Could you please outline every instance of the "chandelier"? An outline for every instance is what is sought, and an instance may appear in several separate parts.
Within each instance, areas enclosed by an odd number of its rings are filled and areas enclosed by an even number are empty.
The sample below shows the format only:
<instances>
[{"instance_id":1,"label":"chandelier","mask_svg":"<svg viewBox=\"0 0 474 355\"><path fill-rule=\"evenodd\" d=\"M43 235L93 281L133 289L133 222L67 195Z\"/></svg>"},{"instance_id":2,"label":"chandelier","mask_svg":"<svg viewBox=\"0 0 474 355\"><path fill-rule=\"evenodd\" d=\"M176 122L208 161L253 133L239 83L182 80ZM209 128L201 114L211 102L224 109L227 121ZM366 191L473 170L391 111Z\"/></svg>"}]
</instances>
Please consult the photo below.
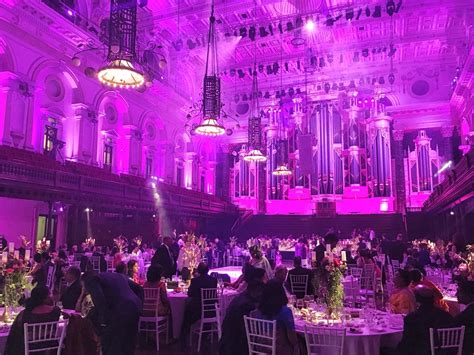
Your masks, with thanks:
<instances>
[{"instance_id":1,"label":"chandelier","mask_svg":"<svg viewBox=\"0 0 474 355\"><path fill-rule=\"evenodd\" d=\"M253 73L253 78L252 99L248 122L248 153L243 157L244 161L251 162L264 162L267 160L266 156L262 154L261 149L262 138L261 119L261 114L259 110L258 97L258 85L257 81L256 60L256 55L255 58Z\"/></svg>"},{"instance_id":2,"label":"chandelier","mask_svg":"<svg viewBox=\"0 0 474 355\"><path fill-rule=\"evenodd\" d=\"M276 169L272 172L273 175L278 176L287 176L292 175L292 171L287 168L286 165L278 165Z\"/></svg>"},{"instance_id":3,"label":"chandelier","mask_svg":"<svg viewBox=\"0 0 474 355\"><path fill-rule=\"evenodd\" d=\"M210 24L208 36L208 44L206 58L205 74L203 84L202 119L200 124L193 128L193 132L200 135L211 136L211 137L220 136L227 133L232 133L231 129L228 132L220 122L221 106L221 100L220 79L218 75L217 43L215 33L214 1L212 2L211 9Z\"/></svg>"},{"instance_id":4,"label":"chandelier","mask_svg":"<svg viewBox=\"0 0 474 355\"><path fill-rule=\"evenodd\" d=\"M105 67L101 68L97 73L99 81L110 86L124 88L135 88L140 86L146 81L143 72L136 68L137 62L135 49L136 43L137 13L137 3L133 0L111 0L108 51L107 59L108 63Z\"/></svg>"}]
</instances>

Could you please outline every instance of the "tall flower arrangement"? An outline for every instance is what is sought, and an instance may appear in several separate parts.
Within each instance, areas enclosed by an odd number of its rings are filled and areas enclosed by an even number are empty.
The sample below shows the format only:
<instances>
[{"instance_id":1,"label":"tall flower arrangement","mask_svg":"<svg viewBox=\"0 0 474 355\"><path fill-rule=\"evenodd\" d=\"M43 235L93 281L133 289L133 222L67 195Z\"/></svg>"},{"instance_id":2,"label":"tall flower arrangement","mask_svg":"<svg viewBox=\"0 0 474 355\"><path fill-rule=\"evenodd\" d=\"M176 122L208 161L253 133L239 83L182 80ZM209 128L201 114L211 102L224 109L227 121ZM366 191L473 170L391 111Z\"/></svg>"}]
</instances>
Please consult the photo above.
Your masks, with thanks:
<instances>
[{"instance_id":1,"label":"tall flower arrangement","mask_svg":"<svg viewBox=\"0 0 474 355\"><path fill-rule=\"evenodd\" d=\"M128 245L128 241L127 238L122 235L118 236L119 237L114 238L114 244L118 249L120 253L123 253L125 249Z\"/></svg>"},{"instance_id":2,"label":"tall flower arrangement","mask_svg":"<svg viewBox=\"0 0 474 355\"><path fill-rule=\"evenodd\" d=\"M189 265L191 273L195 269L196 269L198 265L201 260L201 250L199 246L195 241L195 237L194 234L189 235L185 244L182 248L183 265Z\"/></svg>"},{"instance_id":3,"label":"tall flower arrangement","mask_svg":"<svg viewBox=\"0 0 474 355\"><path fill-rule=\"evenodd\" d=\"M96 239L91 236L90 236L85 239L85 244L87 248L92 249L95 245Z\"/></svg>"},{"instance_id":4,"label":"tall flower arrangement","mask_svg":"<svg viewBox=\"0 0 474 355\"><path fill-rule=\"evenodd\" d=\"M47 252L50 248L50 240L45 239L47 238L42 238L42 239L37 241L36 245L36 249L38 253L40 253Z\"/></svg>"},{"instance_id":5,"label":"tall flower arrangement","mask_svg":"<svg viewBox=\"0 0 474 355\"><path fill-rule=\"evenodd\" d=\"M2 320L5 322L9 321L10 315L10 308L19 306L19 301L27 291L31 291L32 286L28 279L27 270L21 260L15 259L10 255L9 255L6 263L3 264L2 272L4 279L4 283L3 302L5 307Z\"/></svg>"},{"instance_id":6,"label":"tall flower arrangement","mask_svg":"<svg viewBox=\"0 0 474 355\"><path fill-rule=\"evenodd\" d=\"M323 300L327 307L328 313L331 314L339 312L343 308L344 290L342 282L343 277L344 265L337 259L331 256L323 259L320 267L316 271L313 283L316 291L316 295L318 298Z\"/></svg>"}]
</instances>

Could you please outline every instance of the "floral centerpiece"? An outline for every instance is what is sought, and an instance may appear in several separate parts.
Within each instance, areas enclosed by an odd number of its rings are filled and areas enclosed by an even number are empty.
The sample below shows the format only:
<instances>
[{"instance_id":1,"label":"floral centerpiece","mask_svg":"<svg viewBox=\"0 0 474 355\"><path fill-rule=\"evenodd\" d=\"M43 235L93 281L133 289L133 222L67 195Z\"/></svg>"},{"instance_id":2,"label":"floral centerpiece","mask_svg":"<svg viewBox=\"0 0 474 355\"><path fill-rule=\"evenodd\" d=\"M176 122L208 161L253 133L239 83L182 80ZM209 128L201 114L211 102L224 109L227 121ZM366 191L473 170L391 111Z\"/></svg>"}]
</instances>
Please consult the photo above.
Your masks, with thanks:
<instances>
[{"instance_id":1,"label":"floral centerpiece","mask_svg":"<svg viewBox=\"0 0 474 355\"><path fill-rule=\"evenodd\" d=\"M123 253L125 249L128 245L128 241L127 238L121 235L115 238L114 239L114 244L118 249L120 253Z\"/></svg>"},{"instance_id":2,"label":"floral centerpiece","mask_svg":"<svg viewBox=\"0 0 474 355\"><path fill-rule=\"evenodd\" d=\"M136 245L139 249L142 244L143 238L141 235L136 236L133 240L132 240L135 245Z\"/></svg>"},{"instance_id":3,"label":"floral centerpiece","mask_svg":"<svg viewBox=\"0 0 474 355\"><path fill-rule=\"evenodd\" d=\"M26 236L22 235L19 236L21 246L25 249L25 250L30 249L31 243L31 242Z\"/></svg>"},{"instance_id":4,"label":"floral centerpiece","mask_svg":"<svg viewBox=\"0 0 474 355\"><path fill-rule=\"evenodd\" d=\"M201 257L203 257L208 250L209 250L207 240L205 236L203 235L202 235L197 239L196 243L199 248L201 253Z\"/></svg>"},{"instance_id":5,"label":"floral centerpiece","mask_svg":"<svg viewBox=\"0 0 474 355\"><path fill-rule=\"evenodd\" d=\"M27 277L27 269L21 260L14 259L10 254L6 263L3 264L2 273L4 277L4 282L3 303L5 307L2 319L5 323L9 321L10 317L11 308L19 306L20 299L29 292L31 292L32 286Z\"/></svg>"},{"instance_id":6,"label":"floral centerpiece","mask_svg":"<svg viewBox=\"0 0 474 355\"><path fill-rule=\"evenodd\" d=\"M47 252L50 248L50 240L45 239L47 238L42 238L42 239L37 241L36 246L36 251L39 253Z\"/></svg>"},{"instance_id":7,"label":"floral centerpiece","mask_svg":"<svg viewBox=\"0 0 474 355\"><path fill-rule=\"evenodd\" d=\"M95 246L95 242L96 242L95 238L94 238L91 236L90 236L86 238L84 243L86 247L90 250Z\"/></svg>"},{"instance_id":8,"label":"floral centerpiece","mask_svg":"<svg viewBox=\"0 0 474 355\"><path fill-rule=\"evenodd\" d=\"M323 259L320 267L316 271L313 280L314 289L316 290L316 296L326 304L327 310L329 316L336 314L343 308L344 290L342 280L345 266L337 259L330 256Z\"/></svg>"},{"instance_id":9,"label":"floral centerpiece","mask_svg":"<svg viewBox=\"0 0 474 355\"><path fill-rule=\"evenodd\" d=\"M189 235L185 244L181 249L182 264L188 266L192 274L193 270L195 270L201 260L201 250L199 246L195 241L195 237L194 234Z\"/></svg>"}]
</instances>

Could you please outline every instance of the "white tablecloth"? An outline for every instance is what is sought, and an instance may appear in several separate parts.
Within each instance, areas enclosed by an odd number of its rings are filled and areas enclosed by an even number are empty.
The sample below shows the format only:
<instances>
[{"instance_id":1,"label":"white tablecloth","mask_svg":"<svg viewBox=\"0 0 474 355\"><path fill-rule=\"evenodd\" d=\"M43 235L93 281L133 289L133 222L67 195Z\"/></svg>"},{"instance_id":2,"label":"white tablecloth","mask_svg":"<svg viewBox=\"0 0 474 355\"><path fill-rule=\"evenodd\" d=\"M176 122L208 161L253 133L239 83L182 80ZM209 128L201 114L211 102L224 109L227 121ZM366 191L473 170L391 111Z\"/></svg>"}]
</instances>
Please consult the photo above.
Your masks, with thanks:
<instances>
[{"instance_id":1,"label":"white tablecloth","mask_svg":"<svg viewBox=\"0 0 474 355\"><path fill-rule=\"evenodd\" d=\"M173 336L175 339L179 338L182 325L184 317L185 307L188 299L187 295L181 292L177 293L173 291L168 291L168 297L170 302L171 308L171 313ZM232 290L225 289L224 294L219 296L219 303L221 312L221 316L224 317L227 309L232 299L238 295L238 293Z\"/></svg>"},{"instance_id":2,"label":"white tablecloth","mask_svg":"<svg viewBox=\"0 0 474 355\"><path fill-rule=\"evenodd\" d=\"M348 328L346 335L344 346L344 355L365 355L380 354L380 347L384 346L394 348L401 341L403 330L401 325L396 328L387 327L385 328L380 328L377 330L370 330L366 325L360 329L362 333L351 333ZM296 331L304 334L304 327L306 322L295 317ZM309 324L309 326L321 326L314 324ZM325 355L330 355L332 354L324 352Z\"/></svg>"}]
</instances>

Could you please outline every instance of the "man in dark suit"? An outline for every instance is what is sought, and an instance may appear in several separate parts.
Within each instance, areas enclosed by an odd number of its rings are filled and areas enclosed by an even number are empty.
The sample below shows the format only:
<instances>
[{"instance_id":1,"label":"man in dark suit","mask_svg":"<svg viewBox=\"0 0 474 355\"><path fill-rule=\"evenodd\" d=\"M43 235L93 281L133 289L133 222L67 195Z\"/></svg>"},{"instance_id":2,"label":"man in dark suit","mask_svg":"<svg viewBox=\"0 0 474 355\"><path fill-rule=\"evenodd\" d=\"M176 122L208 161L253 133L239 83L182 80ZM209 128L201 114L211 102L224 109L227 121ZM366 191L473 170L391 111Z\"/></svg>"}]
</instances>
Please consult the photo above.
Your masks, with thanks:
<instances>
[{"instance_id":1,"label":"man in dark suit","mask_svg":"<svg viewBox=\"0 0 474 355\"><path fill-rule=\"evenodd\" d=\"M465 326L464 344L463 349L463 354L474 354L474 281L469 281L465 280L460 282L459 281L457 293L458 302L461 304L466 305L466 308L459 314L454 318L454 325L459 327L460 326Z\"/></svg>"},{"instance_id":2,"label":"man in dark suit","mask_svg":"<svg viewBox=\"0 0 474 355\"><path fill-rule=\"evenodd\" d=\"M167 236L163 238L163 243L156 251L154 255L151 260L151 265L156 265L158 264L162 266L163 270L163 275L165 278L169 278L176 273L176 260L174 255L170 248L173 243L172 239Z\"/></svg>"},{"instance_id":3,"label":"man in dark suit","mask_svg":"<svg viewBox=\"0 0 474 355\"><path fill-rule=\"evenodd\" d=\"M61 296L60 300L62 304L64 309L70 309L74 310L76 305L77 301L81 295L82 289L80 282L80 278L81 272L79 268L75 267L69 267L66 272L64 276L68 286Z\"/></svg>"},{"instance_id":4,"label":"man in dark suit","mask_svg":"<svg viewBox=\"0 0 474 355\"><path fill-rule=\"evenodd\" d=\"M290 270L289 269L287 280L287 286L288 290L291 290L291 285L290 278L291 280L291 275L306 275L308 276L307 281L307 285L306 294L308 295L312 295L314 294L314 290L312 282L313 274L313 273L310 269L304 268L302 266L301 256L300 258L299 256L294 258L294 268ZM305 294L302 293L304 292L297 292L295 294L297 298L304 298Z\"/></svg>"},{"instance_id":5,"label":"man in dark suit","mask_svg":"<svg viewBox=\"0 0 474 355\"><path fill-rule=\"evenodd\" d=\"M392 243L390 253L390 258L393 260L397 260L400 262L404 261L403 260L405 249L406 251L405 245L403 241L402 234L399 233L396 238L396 240Z\"/></svg>"},{"instance_id":6,"label":"man in dark suit","mask_svg":"<svg viewBox=\"0 0 474 355\"><path fill-rule=\"evenodd\" d=\"M184 318L181 333L181 341L184 343L192 324L201 318L201 289L206 288L217 288L217 279L208 275L209 268L206 264L201 262L197 268L197 273L198 275L193 278L188 289L188 302L186 306Z\"/></svg>"},{"instance_id":7,"label":"man in dark suit","mask_svg":"<svg viewBox=\"0 0 474 355\"><path fill-rule=\"evenodd\" d=\"M103 273L97 274L85 273L83 279L86 291L90 293L93 302L98 314L102 352L105 355L133 355L135 350L135 344L138 331L138 323L143 305L143 289L138 285L129 280L126 275L115 273Z\"/></svg>"},{"instance_id":8,"label":"man in dark suit","mask_svg":"<svg viewBox=\"0 0 474 355\"><path fill-rule=\"evenodd\" d=\"M452 326L453 320L452 316L448 313L434 306L435 294L433 289L423 285L417 285L414 290L416 299L420 306L417 310L408 314L404 320L404 326L402 339L398 345L398 349L401 355L407 354L428 355L431 353L430 346L429 328L446 328Z\"/></svg>"}]
</instances>

